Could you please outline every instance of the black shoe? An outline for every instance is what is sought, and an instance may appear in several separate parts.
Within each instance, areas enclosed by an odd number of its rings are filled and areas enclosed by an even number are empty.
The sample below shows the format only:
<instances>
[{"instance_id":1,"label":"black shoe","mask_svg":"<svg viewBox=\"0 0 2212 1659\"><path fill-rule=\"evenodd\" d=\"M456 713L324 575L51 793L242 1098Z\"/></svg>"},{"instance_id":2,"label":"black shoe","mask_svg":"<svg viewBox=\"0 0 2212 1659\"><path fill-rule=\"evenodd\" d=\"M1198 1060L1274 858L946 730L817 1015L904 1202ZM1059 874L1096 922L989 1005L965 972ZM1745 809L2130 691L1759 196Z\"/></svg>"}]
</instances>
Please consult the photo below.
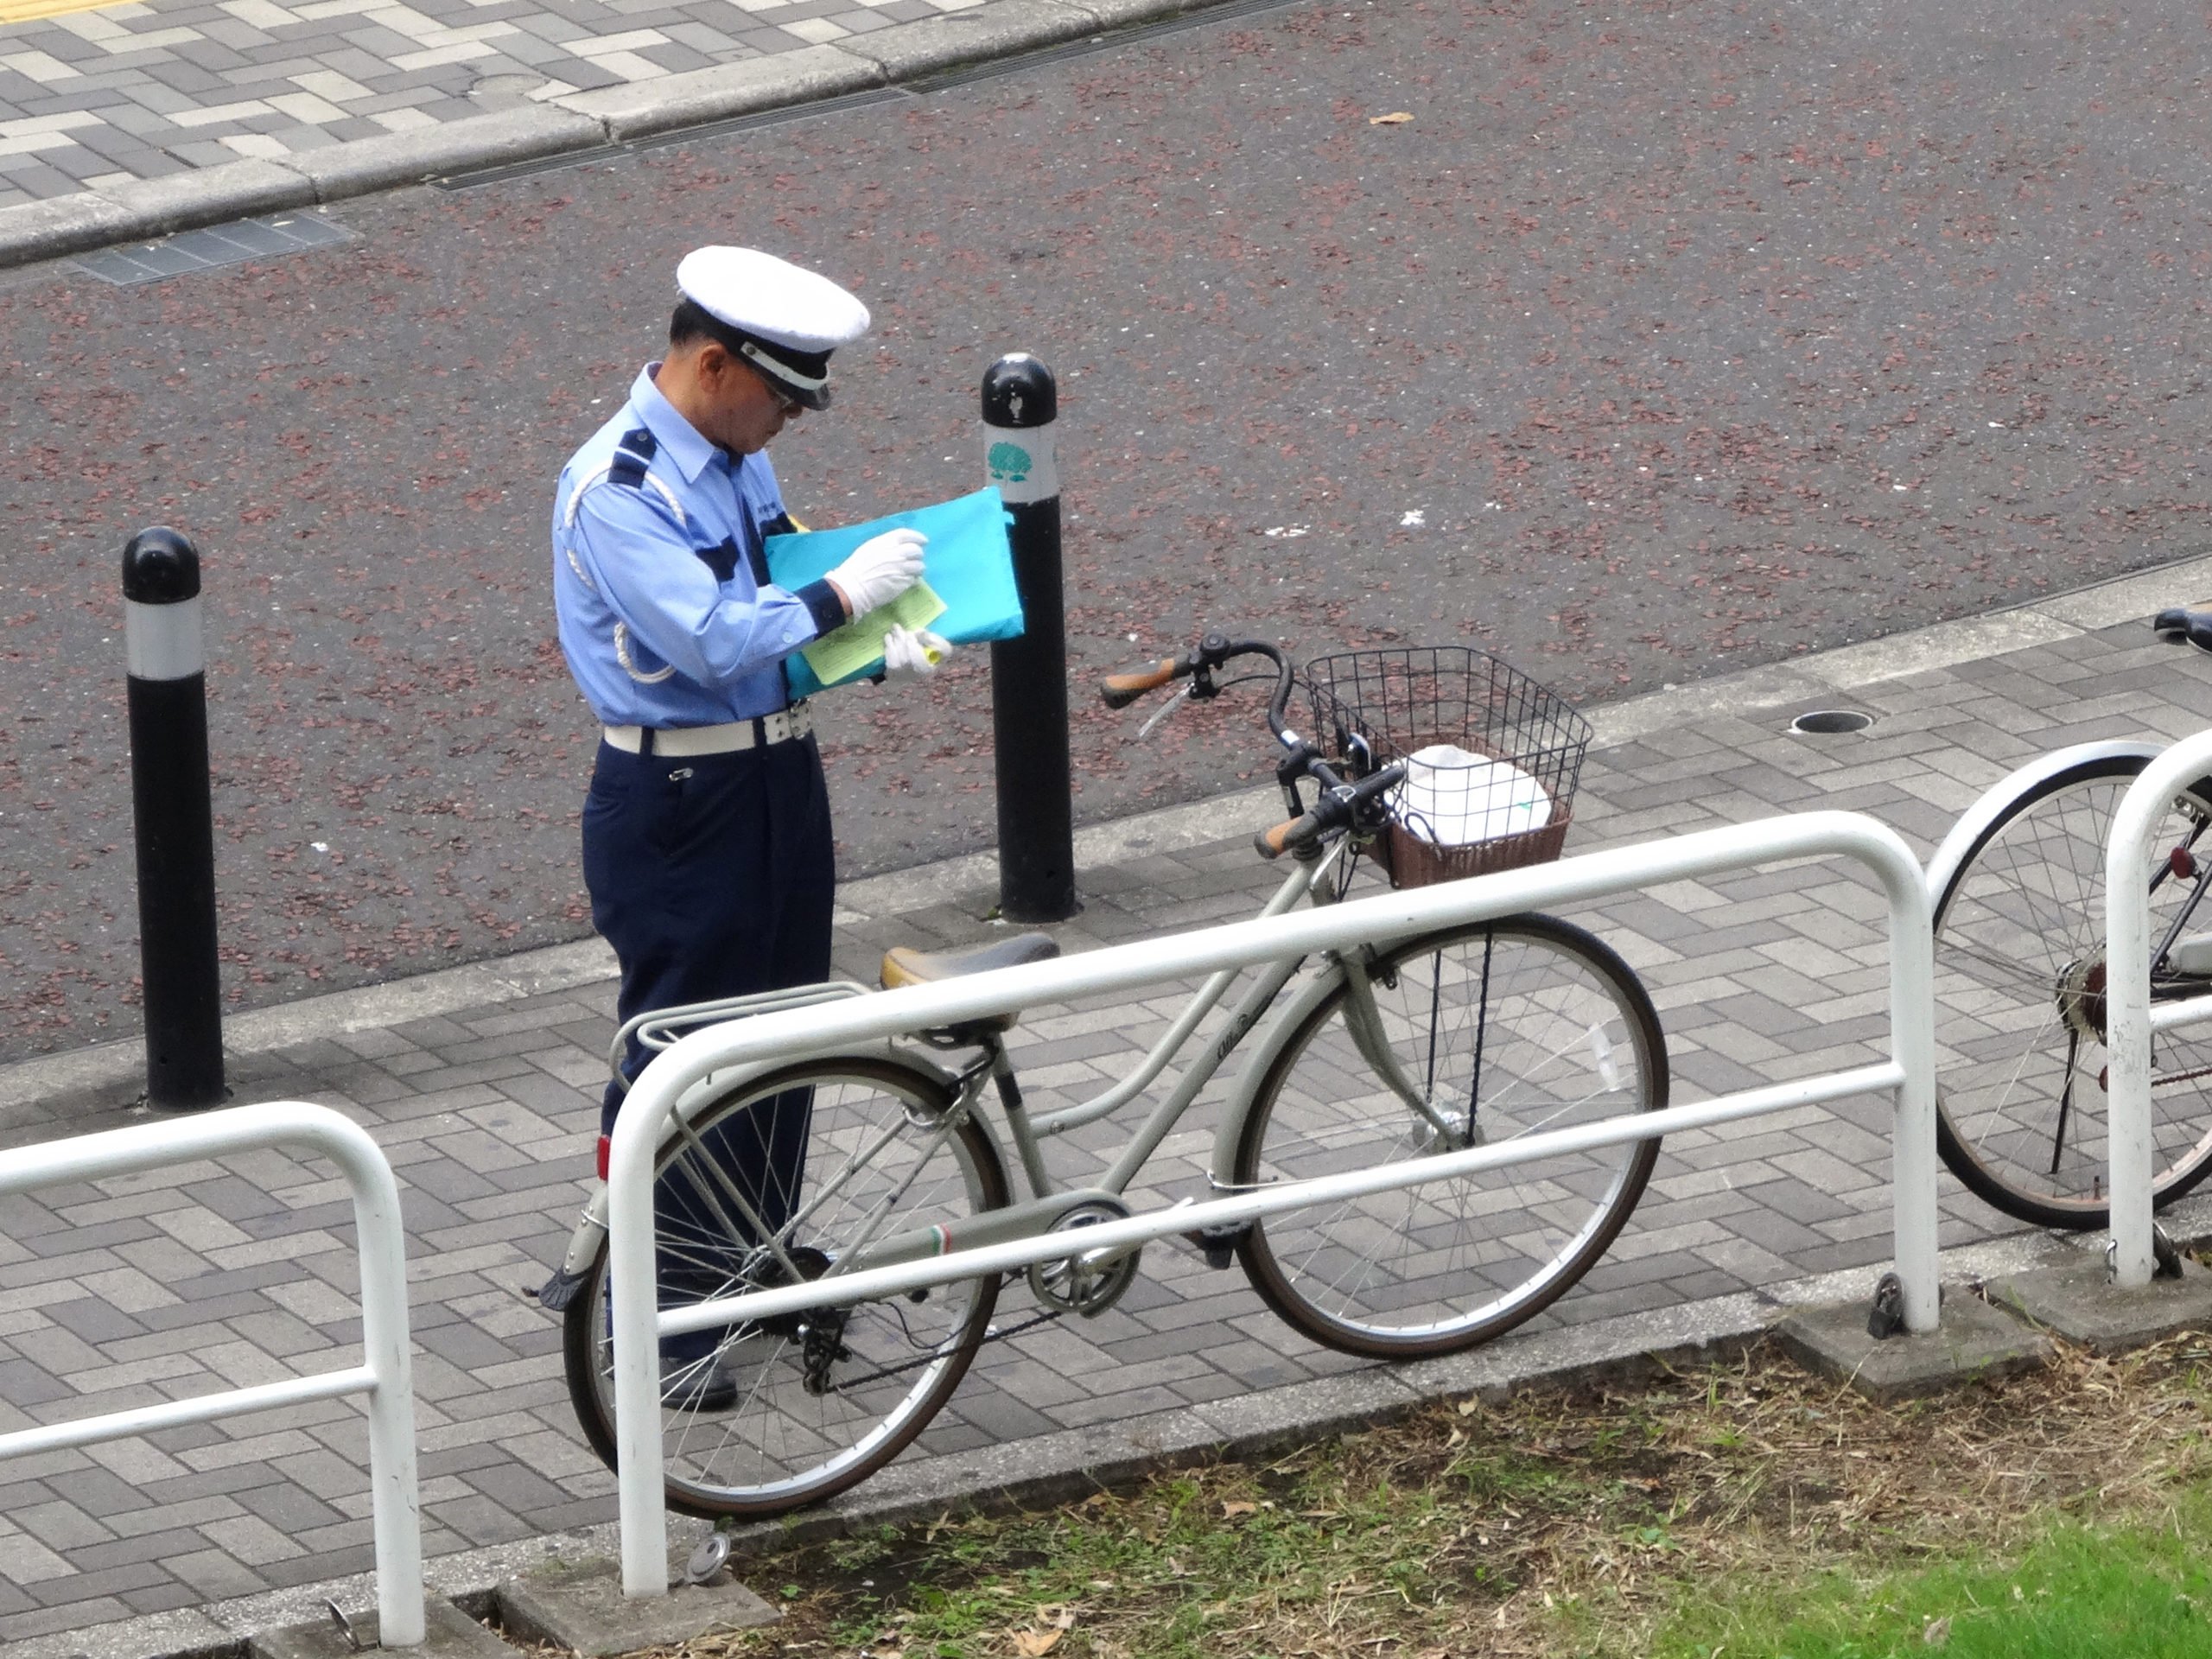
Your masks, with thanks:
<instances>
[{"instance_id":1,"label":"black shoe","mask_svg":"<svg viewBox=\"0 0 2212 1659\"><path fill-rule=\"evenodd\" d=\"M673 1362L664 1359L661 1398L664 1408L695 1414L705 1414L728 1411L736 1403L739 1394L738 1380L719 1360Z\"/></svg>"}]
</instances>

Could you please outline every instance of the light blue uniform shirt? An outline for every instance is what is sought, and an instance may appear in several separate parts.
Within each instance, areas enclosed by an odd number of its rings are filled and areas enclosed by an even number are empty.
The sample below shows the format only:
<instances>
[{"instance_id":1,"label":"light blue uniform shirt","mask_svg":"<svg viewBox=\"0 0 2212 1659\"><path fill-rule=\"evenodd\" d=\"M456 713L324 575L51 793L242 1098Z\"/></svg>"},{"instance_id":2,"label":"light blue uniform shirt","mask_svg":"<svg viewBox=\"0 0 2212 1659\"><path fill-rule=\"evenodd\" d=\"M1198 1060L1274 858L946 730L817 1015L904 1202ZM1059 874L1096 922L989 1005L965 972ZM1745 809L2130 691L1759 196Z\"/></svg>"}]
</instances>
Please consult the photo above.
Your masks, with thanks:
<instances>
[{"instance_id":1,"label":"light blue uniform shirt","mask_svg":"<svg viewBox=\"0 0 2212 1659\"><path fill-rule=\"evenodd\" d=\"M561 475L552 526L556 606L561 645L577 685L602 723L662 728L717 724L775 713L789 705L782 658L845 620L841 601L825 582L790 591L766 582L764 533L785 515L773 470L764 452L734 459L695 429L652 384L657 363L639 374L626 405L575 453Z\"/></svg>"}]
</instances>

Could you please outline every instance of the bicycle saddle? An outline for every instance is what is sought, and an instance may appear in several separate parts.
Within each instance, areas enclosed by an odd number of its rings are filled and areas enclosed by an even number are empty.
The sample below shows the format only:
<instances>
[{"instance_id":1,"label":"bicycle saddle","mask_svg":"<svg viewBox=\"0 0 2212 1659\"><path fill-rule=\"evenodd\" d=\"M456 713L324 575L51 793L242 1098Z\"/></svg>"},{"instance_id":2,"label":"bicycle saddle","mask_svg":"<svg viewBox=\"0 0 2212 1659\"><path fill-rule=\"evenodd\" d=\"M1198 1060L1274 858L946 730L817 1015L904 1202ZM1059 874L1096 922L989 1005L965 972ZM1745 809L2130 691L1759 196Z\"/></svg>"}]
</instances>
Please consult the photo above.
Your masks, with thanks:
<instances>
[{"instance_id":1,"label":"bicycle saddle","mask_svg":"<svg viewBox=\"0 0 2212 1659\"><path fill-rule=\"evenodd\" d=\"M962 950L931 953L907 947L895 947L884 955L879 979L885 990L931 982L997 969L1020 966L1056 957L1060 953L1057 942L1046 934L1032 932L1020 934ZM953 1031L958 1036L1010 1030L1018 1018L1012 1013L965 1024Z\"/></svg>"},{"instance_id":2,"label":"bicycle saddle","mask_svg":"<svg viewBox=\"0 0 2212 1659\"><path fill-rule=\"evenodd\" d=\"M2160 639L2171 644L2188 643L2202 651L2212 652L2212 611L2175 607L2162 610L2154 617L2152 626Z\"/></svg>"}]
</instances>

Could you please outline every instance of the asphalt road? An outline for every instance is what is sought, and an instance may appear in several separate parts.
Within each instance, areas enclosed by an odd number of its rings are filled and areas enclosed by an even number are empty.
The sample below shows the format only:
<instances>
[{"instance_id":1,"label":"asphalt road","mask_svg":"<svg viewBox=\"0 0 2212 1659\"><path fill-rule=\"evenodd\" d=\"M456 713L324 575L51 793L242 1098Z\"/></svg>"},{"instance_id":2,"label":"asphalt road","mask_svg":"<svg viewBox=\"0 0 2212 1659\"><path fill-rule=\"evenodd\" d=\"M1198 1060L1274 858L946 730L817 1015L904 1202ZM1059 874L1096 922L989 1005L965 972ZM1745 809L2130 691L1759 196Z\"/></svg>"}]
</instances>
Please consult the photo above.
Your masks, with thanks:
<instances>
[{"instance_id":1,"label":"asphalt road","mask_svg":"<svg viewBox=\"0 0 2212 1659\"><path fill-rule=\"evenodd\" d=\"M812 523L868 517L978 486L977 380L1000 351L1035 350L1061 377L1071 650L1078 684L1215 625L1273 634L1302 653L1377 642L1479 641L1586 702L1617 696L1996 607L2202 550L2211 108L2203 9L2158 0L2094 13L2053 3L1661 4L1398 3L1257 13L905 99L469 191L416 190L343 206L348 246L128 289L57 265L0 280L0 496L6 503L0 700L0 1055L78 1045L134 1026L135 925L117 561L129 532L154 521L189 530L207 554L226 995L243 1007L582 935L575 819L594 740L552 638L546 528L553 477L652 352L681 253L707 240L755 243L834 273L871 303L878 332L840 359L837 407L787 432L774 451L788 499ZM978 651L920 697L855 690L822 701L847 874L979 847L993 834L988 679ZM1133 744L1137 721L1077 702L1077 816L1088 821L1235 786L1267 764L1254 705L1228 697Z\"/></svg>"}]
</instances>

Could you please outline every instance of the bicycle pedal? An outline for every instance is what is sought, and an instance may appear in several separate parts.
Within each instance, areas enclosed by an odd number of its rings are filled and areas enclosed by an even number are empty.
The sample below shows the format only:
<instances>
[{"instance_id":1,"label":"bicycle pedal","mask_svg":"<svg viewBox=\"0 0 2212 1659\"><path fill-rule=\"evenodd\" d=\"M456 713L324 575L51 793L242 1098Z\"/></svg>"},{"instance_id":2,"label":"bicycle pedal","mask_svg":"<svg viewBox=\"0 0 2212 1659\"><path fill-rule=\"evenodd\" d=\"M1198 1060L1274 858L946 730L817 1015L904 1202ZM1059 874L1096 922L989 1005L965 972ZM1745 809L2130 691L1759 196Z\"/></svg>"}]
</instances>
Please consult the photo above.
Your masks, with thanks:
<instances>
[{"instance_id":1,"label":"bicycle pedal","mask_svg":"<svg viewBox=\"0 0 2212 1659\"><path fill-rule=\"evenodd\" d=\"M1868 1335L1875 1340L1885 1340L1904 1332L1904 1290L1901 1278L1894 1271L1882 1274L1878 1282L1867 1322Z\"/></svg>"},{"instance_id":2,"label":"bicycle pedal","mask_svg":"<svg viewBox=\"0 0 2212 1659\"><path fill-rule=\"evenodd\" d=\"M2154 1265L2153 1278L2178 1280L2184 1276L2183 1259L2180 1249L2162 1227L2154 1223L2152 1232Z\"/></svg>"},{"instance_id":3,"label":"bicycle pedal","mask_svg":"<svg viewBox=\"0 0 2212 1659\"><path fill-rule=\"evenodd\" d=\"M1226 1269L1234 1264L1236 1247L1249 1231L1249 1224L1203 1228L1182 1234L1181 1238L1204 1257L1210 1268Z\"/></svg>"}]
</instances>

